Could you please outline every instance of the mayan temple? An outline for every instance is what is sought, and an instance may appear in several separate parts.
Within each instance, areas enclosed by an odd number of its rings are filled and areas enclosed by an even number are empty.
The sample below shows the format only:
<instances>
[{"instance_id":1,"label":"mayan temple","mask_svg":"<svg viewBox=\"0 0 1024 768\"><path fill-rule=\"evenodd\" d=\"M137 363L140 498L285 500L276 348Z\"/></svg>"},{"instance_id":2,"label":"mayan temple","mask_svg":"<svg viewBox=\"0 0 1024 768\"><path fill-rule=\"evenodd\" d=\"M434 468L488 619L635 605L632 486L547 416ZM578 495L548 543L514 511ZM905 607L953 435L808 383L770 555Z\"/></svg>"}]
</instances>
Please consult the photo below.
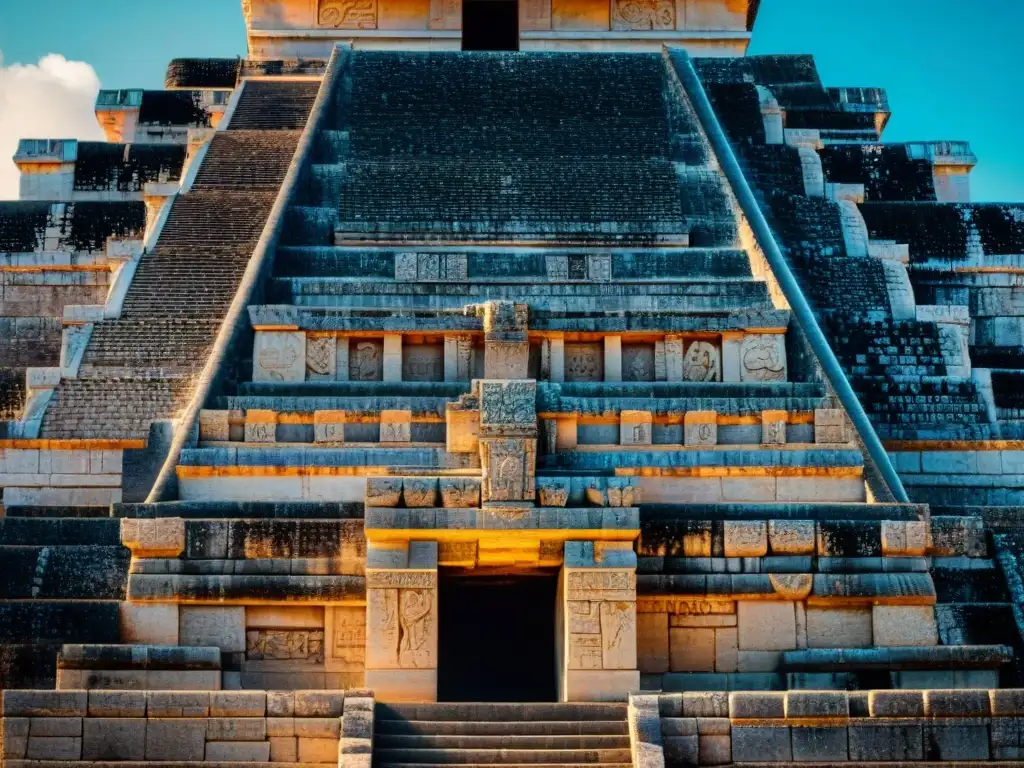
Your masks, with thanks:
<instances>
[{"instance_id":1,"label":"mayan temple","mask_svg":"<svg viewBox=\"0 0 1024 768\"><path fill-rule=\"evenodd\" d=\"M1024 764L1024 205L972 204L968 177L977 160L964 141L883 142L890 106L884 89L823 85L810 55L746 56L759 0L242 0L248 56L170 62L164 90L100 91L94 108L107 142L26 136L17 149L21 200L0 203L0 735L3 768L252 768L420 768L805 764Z\"/></svg>"}]
</instances>

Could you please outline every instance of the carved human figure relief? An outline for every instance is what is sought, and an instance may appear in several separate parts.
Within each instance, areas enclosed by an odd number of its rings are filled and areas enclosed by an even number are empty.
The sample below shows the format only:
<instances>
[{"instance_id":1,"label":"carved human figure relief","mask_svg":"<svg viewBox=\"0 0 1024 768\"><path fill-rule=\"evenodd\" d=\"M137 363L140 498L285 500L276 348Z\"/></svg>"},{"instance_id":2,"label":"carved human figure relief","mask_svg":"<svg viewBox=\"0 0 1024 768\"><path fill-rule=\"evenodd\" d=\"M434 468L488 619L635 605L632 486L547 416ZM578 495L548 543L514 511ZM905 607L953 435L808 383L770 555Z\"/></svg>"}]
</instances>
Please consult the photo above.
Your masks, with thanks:
<instances>
[{"instance_id":1,"label":"carved human figure relief","mask_svg":"<svg viewBox=\"0 0 1024 768\"><path fill-rule=\"evenodd\" d=\"M377 25L377 0L320 0L318 16L318 24L322 27L328 27L342 29L375 29Z\"/></svg>"},{"instance_id":2,"label":"carved human figure relief","mask_svg":"<svg viewBox=\"0 0 1024 768\"><path fill-rule=\"evenodd\" d=\"M637 658L636 635L636 603L628 601L606 601L601 603L601 623L603 667L607 669L635 669Z\"/></svg>"},{"instance_id":3,"label":"carved human figure relief","mask_svg":"<svg viewBox=\"0 0 1024 768\"><path fill-rule=\"evenodd\" d=\"M694 341L688 348L683 361L683 377L684 381L703 382L716 382L721 380L721 365L719 349L714 345L705 341Z\"/></svg>"},{"instance_id":4,"label":"carved human figure relief","mask_svg":"<svg viewBox=\"0 0 1024 768\"><path fill-rule=\"evenodd\" d=\"M247 631L246 658L250 660L290 660L303 661L310 664L321 664L324 660L324 630L280 630L258 629Z\"/></svg>"},{"instance_id":5,"label":"carved human figure relief","mask_svg":"<svg viewBox=\"0 0 1024 768\"><path fill-rule=\"evenodd\" d=\"M787 368L784 336L780 334L752 334L745 336L740 349L741 372L741 380L766 382L786 380Z\"/></svg>"},{"instance_id":6,"label":"carved human figure relief","mask_svg":"<svg viewBox=\"0 0 1024 768\"><path fill-rule=\"evenodd\" d=\"M397 589L368 589L367 594L367 668L398 668L399 614Z\"/></svg>"},{"instance_id":7,"label":"carved human figure relief","mask_svg":"<svg viewBox=\"0 0 1024 768\"><path fill-rule=\"evenodd\" d=\"M653 344L622 344L622 381L655 381L655 348Z\"/></svg>"},{"instance_id":8,"label":"carved human figure relief","mask_svg":"<svg viewBox=\"0 0 1024 768\"><path fill-rule=\"evenodd\" d=\"M433 666L433 650L430 642L432 631L433 590L418 590L404 589L400 591L399 608L400 637L399 642L399 662L402 667L420 668Z\"/></svg>"},{"instance_id":9,"label":"carved human figure relief","mask_svg":"<svg viewBox=\"0 0 1024 768\"><path fill-rule=\"evenodd\" d=\"M306 372L308 380L333 380L335 376L337 338L333 337L308 337L306 341Z\"/></svg>"},{"instance_id":10,"label":"carved human figure relief","mask_svg":"<svg viewBox=\"0 0 1024 768\"><path fill-rule=\"evenodd\" d=\"M611 0L611 18L613 30L670 30L675 28L675 3L670 0Z\"/></svg>"},{"instance_id":11,"label":"carved human figure relief","mask_svg":"<svg viewBox=\"0 0 1024 768\"><path fill-rule=\"evenodd\" d=\"M383 376L383 344L375 341L359 341L352 344L349 357L349 379L355 381L364 381L381 380Z\"/></svg>"}]
</instances>

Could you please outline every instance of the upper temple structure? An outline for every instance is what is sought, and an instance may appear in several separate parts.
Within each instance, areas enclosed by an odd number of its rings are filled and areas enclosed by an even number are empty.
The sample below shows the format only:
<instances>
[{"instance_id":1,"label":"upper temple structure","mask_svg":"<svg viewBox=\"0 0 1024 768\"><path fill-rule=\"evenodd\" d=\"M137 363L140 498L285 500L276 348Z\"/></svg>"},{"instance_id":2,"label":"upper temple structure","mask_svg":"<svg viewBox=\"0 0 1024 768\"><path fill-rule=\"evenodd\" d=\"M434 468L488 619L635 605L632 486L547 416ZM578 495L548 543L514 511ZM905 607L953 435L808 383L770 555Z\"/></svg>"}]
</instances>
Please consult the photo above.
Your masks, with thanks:
<instances>
[{"instance_id":1,"label":"upper temple structure","mask_svg":"<svg viewBox=\"0 0 1024 768\"><path fill-rule=\"evenodd\" d=\"M171 61L164 90L100 91L95 110L107 142L27 136L17 147L21 200L0 203L0 751L3 768L236 768L272 763L275 768L604 765L608 768L704 765L1024 763L1024 204L972 204L968 178L977 158L959 141L884 142L890 107L884 89L823 85L810 55L746 56L758 0L243 0L248 57Z\"/></svg>"}]
</instances>

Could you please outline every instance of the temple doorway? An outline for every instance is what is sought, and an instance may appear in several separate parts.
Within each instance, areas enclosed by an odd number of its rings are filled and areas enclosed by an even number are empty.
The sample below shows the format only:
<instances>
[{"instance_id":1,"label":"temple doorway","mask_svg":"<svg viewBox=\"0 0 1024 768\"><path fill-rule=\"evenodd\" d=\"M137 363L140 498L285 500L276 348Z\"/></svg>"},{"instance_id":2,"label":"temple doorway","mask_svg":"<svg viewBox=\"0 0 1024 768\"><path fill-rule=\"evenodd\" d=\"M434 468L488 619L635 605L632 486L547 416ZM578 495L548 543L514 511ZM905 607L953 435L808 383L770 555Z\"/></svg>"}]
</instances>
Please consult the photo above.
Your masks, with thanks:
<instances>
[{"instance_id":1,"label":"temple doorway","mask_svg":"<svg viewBox=\"0 0 1024 768\"><path fill-rule=\"evenodd\" d=\"M468 51L519 51L518 0L463 0L462 49Z\"/></svg>"},{"instance_id":2,"label":"temple doorway","mask_svg":"<svg viewBox=\"0 0 1024 768\"><path fill-rule=\"evenodd\" d=\"M438 701L552 702L556 700L555 622L558 572L494 572L484 575L456 569L442 569L439 575L439 618Z\"/></svg>"}]
</instances>

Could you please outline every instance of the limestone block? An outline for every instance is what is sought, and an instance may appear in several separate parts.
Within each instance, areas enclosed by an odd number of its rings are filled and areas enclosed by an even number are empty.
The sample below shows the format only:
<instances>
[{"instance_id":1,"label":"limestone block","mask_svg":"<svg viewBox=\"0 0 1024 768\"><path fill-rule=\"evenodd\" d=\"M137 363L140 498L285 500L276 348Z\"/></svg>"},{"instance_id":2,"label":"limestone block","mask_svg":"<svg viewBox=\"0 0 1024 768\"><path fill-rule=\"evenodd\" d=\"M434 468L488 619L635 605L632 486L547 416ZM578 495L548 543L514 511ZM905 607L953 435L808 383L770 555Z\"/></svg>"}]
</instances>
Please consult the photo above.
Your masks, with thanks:
<instances>
[{"instance_id":1,"label":"limestone block","mask_svg":"<svg viewBox=\"0 0 1024 768\"><path fill-rule=\"evenodd\" d=\"M848 745L847 728L844 724L840 726L832 726L792 727L792 741L793 759L800 762L819 761L846 761L848 757Z\"/></svg>"},{"instance_id":2,"label":"limestone block","mask_svg":"<svg viewBox=\"0 0 1024 768\"><path fill-rule=\"evenodd\" d=\"M352 671L361 672L365 664L366 632L366 611L361 607L329 607L325 608L327 647L325 657L325 664L327 671Z\"/></svg>"},{"instance_id":3,"label":"limestone block","mask_svg":"<svg viewBox=\"0 0 1024 768\"><path fill-rule=\"evenodd\" d=\"M179 610L179 634L180 644L186 646L215 646L228 653L246 651L245 632L245 607L196 607L182 605Z\"/></svg>"},{"instance_id":4,"label":"limestone block","mask_svg":"<svg viewBox=\"0 0 1024 768\"><path fill-rule=\"evenodd\" d=\"M344 427L346 420L346 412L342 410L316 410L314 414L314 443L344 443Z\"/></svg>"},{"instance_id":5,"label":"limestone block","mask_svg":"<svg viewBox=\"0 0 1024 768\"><path fill-rule=\"evenodd\" d=\"M522 438L489 438L480 440L480 452L483 477L482 492L482 501L534 501L535 495L536 439Z\"/></svg>"},{"instance_id":6,"label":"limestone block","mask_svg":"<svg viewBox=\"0 0 1024 768\"><path fill-rule=\"evenodd\" d=\"M370 507L377 507L394 508L400 506L402 491L402 477L371 477L366 479L365 506Z\"/></svg>"},{"instance_id":7,"label":"limestone block","mask_svg":"<svg viewBox=\"0 0 1024 768\"><path fill-rule=\"evenodd\" d=\"M753 521L727 520L723 522L724 536L724 557L762 557L766 555L768 550L768 533L766 521Z\"/></svg>"},{"instance_id":8,"label":"limestone block","mask_svg":"<svg viewBox=\"0 0 1024 768\"><path fill-rule=\"evenodd\" d=\"M479 446L480 420L480 412L476 410L461 410L452 407L450 402L446 407L446 450L451 453L477 453Z\"/></svg>"},{"instance_id":9,"label":"limestone block","mask_svg":"<svg viewBox=\"0 0 1024 768\"><path fill-rule=\"evenodd\" d=\"M715 671L721 673L729 673L738 671L738 631L736 627L715 628Z\"/></svg>"},{"instance_id":10,"label":"limestone block","mask_svg":"<svg viewBox=\"0 0 1024 768\"><path fill-rule=\"evenodd\" d=\"M272 737L268 738L270 749L270 761L275 763L288 762L298 762L298 750L297 739L294 737Z\"/></svg>"},{"instance_id":11,"label":"limestone block","mask_svg":"<svg viewBox=\"0 0 1024 768\"><path fill-rule=\"evenodd\" d=\"M448 478L442 477L439 481L439 487L443 506L447 508L463 508L479 506L481 489L479 478Z\"/></svg>"},{"instance_id":12,"label":"limestone block","mask_svg":"<svg viewBox=\"0 0 1024 768\"><path fill-rule=\"evenodd\" d=\"M144 761L146 754L146 740L147 720L143 717L90 717L85 719L82 746L82 759L101 761Z\"/></svg>"},{"instance_id":13,"label":"limestone block","mask_svg":"<svg viewBox=\"0 0 1024 768\"><path fill-rule=\"evenodd\" d=\"M786 434L786 429L788 421L788 413L783 410L765 410L761 412L761 420L762 432L761 443L765 445L783 445L787 443Z\"/></svg>"},{"instance_id":14,"label":"limestone block","mask_svg":"<svg viewBox=\"0 0 1024 768\"><path fill-rule=\"evenodd\" d=\"M372 340L360 339L362 340L352 340L348 347L348 379L352 381L379 381L383 379L383 368L384 350L382 341L378 339Z\"/></svg>"},{"instance_id":15,"label":"limestone block","mask_svg":"<svg viewBox=\"0 0 1024 768\"><path fill-rule=\"evenodd\" d=\"M710 766L727 765L732 763L731 742L731 736L729 732L724 734L699 735L699 749L698 764L704 766Z\"/></svg>"},{"instance_id":16,"label":"limestone block","mask_svg":"<svg viewBox=\"0 0 1024 768\"><path fill-rule=\"evenodd\" d=\"M524 379L528 376L529 360L529 344L525 342L495 340L487 338L484 345L484 372L485 378L493 380L515 380Z\"/></svg>"},{"instance_id":17,"label":"limestone block","mask_svg":"<svg viewBox=\"0 0 1024 768\"><path fill-rule=\"evenodd\" d=\"M813 574L771 573L769 577L770 584L776 595L785 600L794 601L801 601L806 599L811 593L813 586Z\"/></svg>"},{"instance_id":18,"label":"limestone block","mask_svg":"<svg viewBox=\"0 0 1024 768\"><path fill-rule=\"evenodd\" d=\"M617 382L622 381L623 370L622 349L622 340L621 336L615 335L605 335L604 340L604 381Z\"/></svg>"},{"instance_id":19,"label":"limestone block","mask_svg":"<svg viewBox=\"0 0 1024 768\"><path fill-rule=\"evenodd\" d=\"M145 761L202 762L205 756L206 728L206 719L181 718L167 719L156 719L149 717L146 729L146 748Z\"/></svg>"},{"instance_id":20,"label":"limestone block","mask_svg":"<svg viewBox=\"0 0 1024 768\"><path fill-rule=\"evenodd\" d=\"M918 723L885 724L870 720L852 721L848 729L849 749L849 760L854 761L865 762L869 761L903 763L922 760L924 755L922 725Z\"/></svg>"},{"instance_id":21,"label":"limestone block","mask_svg":"<svg viewBox=\"0 0 1024 768\"><path fill-rule=\"evenodd\" d=\"M784 334L746 334L740 346L740 380L744 382L762 382L785 381L787 377L787 360Z\"/></svg>"},{"instance_id":22,"label":"limestone block","mask_svg":"<svg viewBox=\"0 0 1024 768\"><path fill-rule=\"evenodd\" d=\"M437 668L416 670L402 669L375 669L367 668L365 678L366 685L372 688L378 700L390 702L432 702L437 700Z\"/></svg>"},{"instance_id":23,"label":"limestone block","mask_svg":"<svg viewBox=\"0 0 1024 768\"><path fill-rule=\"evenodd\" d=\"M814 431L816 444L843 444L849 441L846 424L845 414L840 409L814 409Z\"/></svg>"},{"instance_id":24,"label":"limestone block","mask_svg":"<svg viewBox=\"0 0 1024 768\"><path fill-rule=\"evenodd\" d=\"M987 550L982 519L977 517L933 516L929 522L928 554L943 556L985 557Z\"/></svg>"},{"instance_id":25,"label":"limestone block","mask_svg":"<svg viewBox=\"0 0 1024 768\"><path fill-rule=\"evenodd\" d=\"M402 346L403 340L401 334L385 334L383 338L382 359L382 375L384 381L402 381Z\"/></svg>"},{"instance_id":26,"label":"limestone block","mask_svg":"<svg viewBox=\"0 0 1024 768\"><path fill-rule=\"evenodd\" d=\"M298 382L305 380L306 366L306 337L304 332L257 331L255 335L253 355L253 381L283 381Z\"/></svg>"},{"instance_id":27,"label":"limestone block","mask_svg":"<svg viewBox=\"0 0 1024 768\"><path fill-rule=\"evenodd\" d=\"M782 651L750 651L738 650L737 655L737 668L739 673L773 673L778 671L782 661Z\"/></svg>"},{"instance_id":28,"label":"limestone block","mask_svg":"<svg viewBox=\"0 0 1024 768\"><path fill-rule=\"evenodd\" d=\"M26 754L30 728L30 718L10 717L0 718L0 757L4 760L23 760Z\"/></svg>"},{"instance_id":29,"label":"limestone block","mask_svg":"<svg viewBox=\"0 0 1024 768\"><path fill-rule=\"evenodd\" d=\"M123 545L132 551L133 556L147 558L176 558L183 552L185 547L185 524L183 518L160 518L154 519L122 518L120 522L121 541Z\"/></svg>"},{"instance_id":30,"label":"limestone block","mask_svg":"<svg viewBox=\"0 0 1024 768\"><path fill-rule=\"evenodd\" d=\"M295 718L339 718L342 714L344 702L344 694L336 691L295 691ZM336 734L337 723L333 725ZM295 731L299 735L304 735L299 731Z\"/></svg>"},{"instance_id":31,"label":"limestone block","mask_svg":"<svg viewBox=\"0 0 1024 768\"><path fill-rule=\"evenodd\" d=\"M182 691L146 691L147 716L151 718L205 718L209 716L210 710L210 692Z\"/></svg>"},{"instance_id":32,"label":"limestone block","mask_svg":"<svg viewBox=\"0 0 1024 768\"><path fill-rule=\"evenodd\" d=\"M688 446L710 446L717 445L718 440L717 411L687 411L684 416L684 444Z\"/></svg>"},{"instance_id":33,"label":"limestone block","mask_svg":"<svg viewBox=\"0 0 1024 768\"><path fill-rule=\"evenodd\" d=\"M793 602L757 601L739 601L737 605L738 621L738 648L743 651L779 651L796 649L795 609Z\"/></svg>"},{"instance_id":34,"label":"limestone block","mask_svg":"<svg viewBox=\"0 0 1024 768\"><path fill-rule=\"evenodd\" d=\"M768 525L768 538L770 549L773 555L806 555L813 554L815 550L816 532L814 521L786 520L769 520Z\"/></svg>"},{"instance_id":35,"label":"limestone block","mask_svg":"<svg viewBox=\"0 0 1024 768\"><path fill-rule=\"evenodd\" d=\"M578 444L578 420L574 416L569 418L560 418L556 420L556 448L557 452L567 452L574 451Z\"/></svg>"},{"instance_id":36,"label":"limestone block","mask_svg":"<svg viewBox=\"0 0 1024 768\"><path fill-rule=\"evenodd\" d=\"M638 668L642 674L660 674L670 671L669 617L667 613L638 613L637 621Z\"/></svg>"},{"instance_id":37,"label":"limestone block","mask_svg":"<svg viewBox=\"0 0 1024 768\"><path fill-rule=\"evenodd\" d=\"M873 643L872 616L871 608L827 608L807 607L806 614L807 648L864 648L871 647Z\"/></svg>"},{"instance_id":38,"label":"limestone block","mask_svg":"<svg viewBox=\"0 0 1024 768\"><path fill-rule=\"evenodd\" d=\"M872 610L873 644L881 647L902 646L929 646L938 644L938 636L934 605L873 605Z\"/></svg>"},{"instance_id":39,"label":"limestone block","mask_svg":"<svg viewBox=\"0 0 1024 768\"><path fill-rule=\"evenodd\" d=\"M882 521L881 526L881 541L883 555L908 556L923 556L927 548L927 521Z\"/></svg>"},{"instance_id":40,"label":"limestone block","mask_svg":"<svg viewBox=\"0 0 1024 768\"><path fill-rule=\"evenodd\" d=\"M683 381L684 345L682 337L668 335L662 345L664 361L665 381L678 382ZM659 350L656 345L656 356ZM656 367L658 362L656 357Z\"/></svg>"},{"instance_id":41,"label":"limestone block","mask_svg":"<svg viewBox=\"0 0 1024 768\"><path fill-rule=\"evenodd\" d=\"M710 628L705 629L689 628L671 628L669 632L670 640L670 667L672 672L710 672L715 670L715 630Z\"/></svg>"},{"instance_id":42,"label":"limestone block","mask_svg":"<svg viewBox=\"0 0 1024 768\"><path fill-rule=\"evenodd\" d=\"M27 758L31 760L62 761L77 761L81 759L82 751L82 738L65 736L51 737L28 735Z\"/></svg>"},{"instance_id":43,"label":"limestone block","mask_svg":"<svg viewBox=\"0 0 1024 768\"><path fill-rule=\"evenodd\" d=\"M567 700L584 702L589 701L604 702L625 701L629 693L640 692L640 673L635 670L567 670L564 677L563 697Z\"/></svg>"},{"instance_id":44,"label":"limestone block","mask_svg":"<svg viewBox=\"0 0 1024 768\"><path fill-rule=\"evenodd\" d=\"M408 410L381 410L380 415L380 443L407 443L411 441L411 425L412 413Z\"/></svg>"},{"instance_id":45,"label":"limestone block","mask_svg":"<svg viewBox=\"0 0 1024 768\"><path fill-rule=\"evenodd\" d=\"M600 605L600 617L602 644L602 665L604 669L624 669L631 670L637 668L637 617L635 601L602 601Z\"/></svg>"},{"instance_id":46,"label":"limestone block","mask_svg":"<svg viewBox=\"0 0 1024 768\"><path fill-rule=\"evenodd\" d=\"M792 761L791 735L789 726L736 726L731 729L732 757L735 762L777 762L788 763Z\"/></svg>"},{"instance_id":47,"label":"limestone block","mask_svg":"<svg viewBox=\"0 0 1024 768\"><path fill-rule=\"evenodd\" d=\"M305 375L307 380L314 381L331 381L337 379L337 356L338 338L332 335L326 336L321 335L307 334L305 348ZM342 343L348 343L346 338Z\"/></svg>"},{"instance_id":48,"label":"limestone block","mask_svg":"<svg viewBox=\"0 0 1024 768\"><path fill-rule=\"evenodd\" d=\"M123 718L144 717L146 713L146 691L90 690L88 700L88 715L92 718Z\"/></svg>"},{"instance_id":49,"label":"limestone block","mask_svg":"<svg viewBox=\"0 0 1024 768\"><path fill-rule=\"evenodd\" d=\"M211 762L219 761L226 762L267 762L270 758L270 744L266 741L209 741L206 745L206 761Z\"/></svg>"},{"instance_id":50,"label":"limestone block","mask_svg":"<svg viewBox=\"0 0 1024 768\"><path fill-rule=\"evenodd\" d=\"M121 642L151 645L179 645L179 617L177 604L160 604L132 603L124 601L119 604L119 637Z\"/></svg>"},{"instance_id":51,"label":"limestone block","mask_svg":"<svg viewBox=\"0 0 1024 768\"><path fill-rule=\"evenodd\" d=\"M213 717L208 720L207 741L263 741L266 737L266 719L262 717Z\"/></svg>"},{"instance_id":52,"label":"limestone block","mask_svg":"<svg viewBox=\"0 0 1024 768\"><path fill-rule=\"evenodd\" d=\"M218 691L210 693L210 716L214 718L263 718L266 714L266 705L267 695L265 691Z\"/></svg>"},{"instance_id":53,"label":"limestone block","mask_svg":"<svg viewBox=\"0 0 1024 768\"><path fill-rule=\"evenodd\" d=\"M878 690L869 692L868 703L870 716L880 718L889 717L912 718L925 716L924 695L922 691L904 690Z\"/></svg>"},{"instance_id":54,"label":"limestone block","mask_svg":"<svg viewBox=\"0 0 1024 768\"><path fill-rule=\"evenodd\" d=\"M405 477L402 480L403 488L402 496L405 508L432 508L438 506L438 477Z\"/></svg>"},{"instance_id":55,"label":"limestone block","mask_svg":"<svg viewBox=\"0 0 1024 768\"><path fill-rule=\"evenodd\" d=\"M44 737L80 737L82 733L82 717L37 717L31 719L29 735L33 737L37 736Z\"/></svg>"},{"instance_id":56,"label":"limestone block","mask_svg":"<svg viewBox=\"0 0 1024 768\"><path fill-rule=\"evenodd\" d=\"M255 409L248 409L246 413L244 438L246 443L272 443L276 441L277 412L271 410Z\"/></svg>"},{"instance_id":57,"label":"limestone block","mask_svg":"<svg viewBox=\"0 0 1024 768\"><path fill-rule=\"evenodd\" d=\"M570 489L570 481L566 478L548 478L536 478L537 494L537 503L543 507L563 507L567 505Z\"/></svg>"},{"instance_id":58,"label":"limestone block","mask_svg":"<svg viewBox=\"0 0 1024 768\"><path fill-rule=\"evenodd\" d=\"M199 440L203 442L210 441L230 441L230 410L200 410L199 419Z\"/></svg>"},{"instance_id":59,"label":"limestone block","mask_svg":"<svg viewBox=\"0 0 1024 768\"><path fill-rule=\"evenodd\" d=\"M620 414L620 444L624 446L640 445L645 446L652 444L652 425L653 419L650 411L623 410Z\"/></svg>"}]
</instances>

